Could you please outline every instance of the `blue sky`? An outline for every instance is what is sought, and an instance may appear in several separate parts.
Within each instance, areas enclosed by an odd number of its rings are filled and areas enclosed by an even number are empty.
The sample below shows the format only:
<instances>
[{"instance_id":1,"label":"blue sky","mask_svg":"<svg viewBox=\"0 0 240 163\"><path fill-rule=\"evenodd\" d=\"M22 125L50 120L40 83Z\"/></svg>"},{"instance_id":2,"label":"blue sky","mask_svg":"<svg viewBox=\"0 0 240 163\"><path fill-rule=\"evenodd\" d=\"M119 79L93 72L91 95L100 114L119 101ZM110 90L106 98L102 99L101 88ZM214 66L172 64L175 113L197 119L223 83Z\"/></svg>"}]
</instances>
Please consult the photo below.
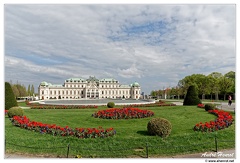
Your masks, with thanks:
<instances>
[{"instance_id":1,"label":"blue sky","mask_svg":"<svg viewBox=\"0 0 240 163\"><path fill-rule=\"evenodd\" d=\"M207 75L213 72L219 72L224 74L230 71L236 71L236 5L184 5L144 4L140 5L120 4L113 4L109 5L101 4L93 4L89 5L77 4L72 5L60 4L54 5L34 4L30 5L24 4L17 5L9 4L5 4L4 9L4 64L5 68L4 73L6 81L18 82L27 85L34 84L35 90L42 80L56 84L63 84L64 80L73 77L78 77L87 78L90 76L94 76L98 78L114 78L118 80L123 84L130 84L136 81L141 85L142 89L145 93L149 93L153 90L176 86L179 80L191 74L198 73Z\"/></svg>"}]
</instances>

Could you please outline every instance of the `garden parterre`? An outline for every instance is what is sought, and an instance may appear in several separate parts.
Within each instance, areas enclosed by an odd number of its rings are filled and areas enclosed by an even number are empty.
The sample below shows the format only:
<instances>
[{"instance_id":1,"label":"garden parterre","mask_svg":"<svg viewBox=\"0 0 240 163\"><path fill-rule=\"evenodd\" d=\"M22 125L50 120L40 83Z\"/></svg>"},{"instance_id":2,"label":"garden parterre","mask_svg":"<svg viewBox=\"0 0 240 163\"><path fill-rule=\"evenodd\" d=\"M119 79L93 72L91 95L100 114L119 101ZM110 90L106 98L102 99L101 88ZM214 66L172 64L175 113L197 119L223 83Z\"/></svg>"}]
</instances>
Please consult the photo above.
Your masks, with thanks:
<instances>
[{"instance_id":1,"label":"garden parterre","mask_svg":"<svg viewBox=\"0 0 240 163\"><path fill-rule=\"evenodd\" d=\"M49 124L60 124L60 126L74 126L73 128L80 126L93 128L97 124L99 126L103 126L110 129L112 127L117 131L117 135L106 139L96 138L98 139L78 139L74 136L52 136L49 134L38 134L41 132L26 132L18 127L13 126L7 118L5 121L5 133L7 142L10 142L14 144L33 147L32 146L47 148L52 148L56 146L64 146L69 143L71 144L79 144L79 149L71 149L71 155L81 154L82 157L125 157L136 155L140 155L134 151L126 151L126 153L121 152L112 153L112 149L118 151L119 147L126 148L134 148L145 147L147 141L149 145L169 146L169 144L182 145L194 145L194 152L200 152L211 149L212 145L208 143L208 146L199 146L195 148L196 144L201 143L207 138L216 135L213 133L209 132L205 134L201 134L201 132L193 132L192 127L199 121L205 122L215 118L213 115L208 113L201 109L196 109L196 106L173 106L169 107L156 107L151 109L154 111L154 116L168 118L173 125L173 131L166 141L158 138L146 135L146 124L151 118L133 119L117 121L108 119L91 118L92 113L96 111L95 109L85 109L67 110L63 109L59 110L52 109L46 110L29 109L25 110L24 115L39 122L45 121ZM158 149L151 149L151 155L155 154L161 157L161 156L166 154L170 156L188 151L188 148L177 148L177 150L173 149ZM222 130L217 132L218 139L226 140L226 135L229 140L234 140L235 126L234 124L226 130ZM18 147L7 143L6 148L7 151L13 151L31 153L39 153L39 149L31 149ZM56 156L65 156L65 150L61 149L54 149L52 152L47 149L42 151L42 154L48 154L50 153ZM234 147L234 143L219 143L219 149L232 148ZM197 119L193 118L189 115L202 115ZM25 136L15 138L14 135L23 135ZM93 149L93 151L86 151L85 148ZM109 153L103 152L109 149ZM188 112L188 116L184 113ZM34 145L30 143L34 141ZM116 153L121 154L116 156ZM104 109L106 108L102 107L100 108ZM82 147L83 149L79 151Z\"/></svg>"}]
</instances>

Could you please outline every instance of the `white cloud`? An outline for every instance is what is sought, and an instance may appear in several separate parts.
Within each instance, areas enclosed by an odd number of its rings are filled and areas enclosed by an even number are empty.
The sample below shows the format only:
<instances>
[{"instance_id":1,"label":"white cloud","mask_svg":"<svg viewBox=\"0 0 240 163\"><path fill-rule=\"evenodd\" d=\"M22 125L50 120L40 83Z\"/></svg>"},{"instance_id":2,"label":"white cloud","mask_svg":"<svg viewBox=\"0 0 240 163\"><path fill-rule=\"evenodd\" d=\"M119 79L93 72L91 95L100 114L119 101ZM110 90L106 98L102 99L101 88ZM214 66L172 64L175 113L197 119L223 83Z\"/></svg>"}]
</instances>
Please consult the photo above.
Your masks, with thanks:
<instances>
[{"instance_id":1,"label":"white cloud","mask_svg":"<svg viewBox=\"0 0 240 163\"><path fill-rule=\"evenodd\" d=\"M235 69L235 60L236 56L235 47L236 24L235 5L159 5L155 4L153 5L5 5L5 72L6 80L20 80L30 76L39 77L32 82L39 82L39 80L52 80L58 83L64 82L56 80L72 77L87 77L90 75L94 75L99 78L108 77L129 81L132 79L145 84L154 85L154 80L159 81L163 84L170 83L176 83L184 77L193 73L205 73L216 71L224 73ZM146 91L151 91L151 87L141 86ZM146 82L149 77L152 81Z\"/></svg>"},{"instance_id":2,"label":"white cloud","mask_svg":"<svg viewBox=\"0 0 240 163\"><path fill-rule=\"evenodd\" d=\"M126 69L118 69L118 75L122 77L128 78L135 77L140 78L144 75L142 71L138 69L137 68L135 64L132 64L134 65L130 65L132 66Z\"/></svg>"}]
</instances>

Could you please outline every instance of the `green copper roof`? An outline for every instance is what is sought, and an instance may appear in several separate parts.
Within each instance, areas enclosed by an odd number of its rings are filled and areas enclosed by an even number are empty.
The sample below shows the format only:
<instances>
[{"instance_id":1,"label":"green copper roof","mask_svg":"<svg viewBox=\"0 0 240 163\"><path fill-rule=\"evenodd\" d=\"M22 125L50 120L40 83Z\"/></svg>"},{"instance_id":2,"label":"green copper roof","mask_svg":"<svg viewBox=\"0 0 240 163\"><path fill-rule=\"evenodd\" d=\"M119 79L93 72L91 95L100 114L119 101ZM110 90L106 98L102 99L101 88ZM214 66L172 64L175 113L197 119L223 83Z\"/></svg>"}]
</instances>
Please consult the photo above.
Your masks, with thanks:
<instances>
[{"instance_id":1,"label":"green copper roof","mask_svg":"<svg viewBox=\"0 0 240 163\"><path fill-rule=\"evenodd\" d=\"M139 83L135 82L130 86L136 87L140 87Z\"/></svg>"},{"instance_id":2,"label":"green copper roof","mask_svg":"<svg viewBox=\"0 0 240 163\"><path fill-rule=\"evenodd\" d=\"M47 86L49 84L45 81L44 81L39 84L42 86Z\"/></svg>"}]
</instances>

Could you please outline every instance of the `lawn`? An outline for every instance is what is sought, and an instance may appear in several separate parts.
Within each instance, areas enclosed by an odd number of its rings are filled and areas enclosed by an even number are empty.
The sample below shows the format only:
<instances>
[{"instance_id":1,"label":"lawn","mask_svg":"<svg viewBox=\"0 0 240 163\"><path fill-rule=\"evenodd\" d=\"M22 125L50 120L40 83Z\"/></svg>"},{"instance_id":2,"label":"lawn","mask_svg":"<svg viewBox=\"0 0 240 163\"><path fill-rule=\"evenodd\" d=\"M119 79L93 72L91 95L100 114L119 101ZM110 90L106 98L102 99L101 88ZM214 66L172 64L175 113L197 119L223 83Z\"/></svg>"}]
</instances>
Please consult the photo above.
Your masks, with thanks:
<instances>
[{"instance_id":1,"label":"lawn","mask_svg":"<svg viewBox=\"0 0 240 163\"><path fill-rule=\"evenodd\" d=\"M78 155L85 158L94 157L115 158L138 157L146 157L148 153L149 157L168 157L180 154L193 153L215 150L214 138L217 137L218 143L218 149L235 148L235 123L228 128L217 132L209 133L194 132L193 128L196 123L209 121L216 119L216 116L208 113L203 109L198 108L195 106L168 106L166 107L159 107L139 108L150 110L156 114L153 117L140 119L116 120L93 118L91 115L98 110L106 109L106 107L101 107L97 109L79 109L57 110L43 110L27 109L23 111L25 115L32 120L49 124L55 124L63 127L68 126L71 128L81 127L88 128L96 128L100 126L104 128L108 128L113 127L117 133L114 137L90 139L79 139L75 137L64 137L42 134L23 129L13 126L8 118L5 118L5 129L6 151L10 153L24 153L45 155L51 157L75 157ZM155 136L149 136L147 133L147 123L154 117L161 117L169 120L172 125L172 131L169 137L165 139Z\"/></svg>"}]
</instances>

